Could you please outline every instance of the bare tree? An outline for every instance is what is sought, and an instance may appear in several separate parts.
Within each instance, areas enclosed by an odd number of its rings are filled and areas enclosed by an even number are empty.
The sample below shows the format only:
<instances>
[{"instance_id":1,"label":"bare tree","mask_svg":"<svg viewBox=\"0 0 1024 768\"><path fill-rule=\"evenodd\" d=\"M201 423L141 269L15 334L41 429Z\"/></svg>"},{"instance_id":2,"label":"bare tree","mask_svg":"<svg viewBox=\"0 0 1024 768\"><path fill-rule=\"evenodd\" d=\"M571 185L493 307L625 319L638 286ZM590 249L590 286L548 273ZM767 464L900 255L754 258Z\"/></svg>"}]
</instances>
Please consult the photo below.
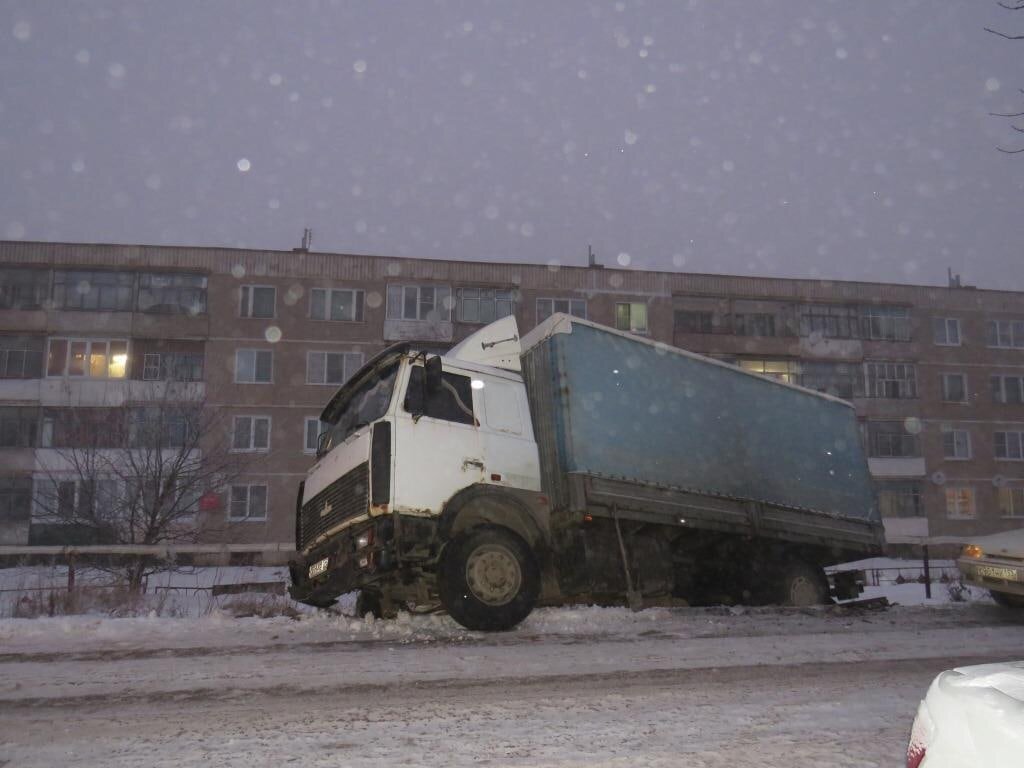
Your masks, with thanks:
<instances>
[{"instance_id":1,"label":"bare tree","mask_svg":"<svg viewBox=\"0 0 1024 768\"><path fill-rule=\"evenodd\" d=\"M992 116L1008 119L1011 123L1010 128L1017 133L1024 134L1024 127L1014 123L1024 117L1024 110L1003 113L999 112L988 113ZM996 4L1003 9L1010 11L1024 11L1024 0L1013 0L1009 2L997 0ZM991 27L985 27L986 31L1004 39L1014 41L1024 40L1024 34L1010 34ZM1019 154L1024 153L1024 147L1012 149L997 145L997 150L1006 154ZM1024 89L1019 89L1021 94L1024 95Z\"/></svg>"},{"instance_id":2,"label":"bare tree","mask_svg":"<svg viewBox=\"0 0 1024 768\"><path fill-rule=\"evenodd\" d=\"M189 385L162 381L162 398L113 408L68 408L44 412L42 441L53 450L42 453L42 476L36 483L36 509L61 529L93 542L122 545L172 545L195 542L200 532L216 532L216 524L201 520L200 507L216 493L221 501L232 480L251 468L253 455L233 452L230 432L219 410L182 395ZM114 570L119 571L130 588L138 590L150 574L174 565L145 554L123 554Z\"/></svg>"}]
</instances>

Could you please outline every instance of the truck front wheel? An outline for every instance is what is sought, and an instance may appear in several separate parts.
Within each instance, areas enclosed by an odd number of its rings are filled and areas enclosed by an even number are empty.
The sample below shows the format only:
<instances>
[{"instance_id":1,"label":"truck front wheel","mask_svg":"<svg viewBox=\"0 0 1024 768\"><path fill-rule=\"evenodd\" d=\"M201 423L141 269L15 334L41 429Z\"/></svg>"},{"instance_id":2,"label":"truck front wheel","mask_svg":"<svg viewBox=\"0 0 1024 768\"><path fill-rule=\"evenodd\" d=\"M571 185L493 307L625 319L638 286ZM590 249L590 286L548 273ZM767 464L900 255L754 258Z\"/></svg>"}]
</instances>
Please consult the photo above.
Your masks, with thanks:
<instances>
[{"instance_id":1,"label":"truck front wheel","mask_svg":"<svg viewBox=\"0 0 1024 768\"><path fill-rule=\"evenodd\" d=\"M778 601L783 605L800 607L825 604L829 593L827 580L821 570L801 561L796 561L785 567L779 585Z\"/></svg>"},{"instance_id":2,"label":"truck front wheel","mask_svg":"<svg viewBox=\"0 0 1024 768\"><path fill-rule=\"evenodd\" d=\"M441 601L447 611L458 623L471 630L502 631L510 629L523 620L532 610L539 595L540 577L535 558L526 543L510 531L496 526L480 526L458 535L447 547L440 568L439 589Z\"/></svg>"}]
</instances>

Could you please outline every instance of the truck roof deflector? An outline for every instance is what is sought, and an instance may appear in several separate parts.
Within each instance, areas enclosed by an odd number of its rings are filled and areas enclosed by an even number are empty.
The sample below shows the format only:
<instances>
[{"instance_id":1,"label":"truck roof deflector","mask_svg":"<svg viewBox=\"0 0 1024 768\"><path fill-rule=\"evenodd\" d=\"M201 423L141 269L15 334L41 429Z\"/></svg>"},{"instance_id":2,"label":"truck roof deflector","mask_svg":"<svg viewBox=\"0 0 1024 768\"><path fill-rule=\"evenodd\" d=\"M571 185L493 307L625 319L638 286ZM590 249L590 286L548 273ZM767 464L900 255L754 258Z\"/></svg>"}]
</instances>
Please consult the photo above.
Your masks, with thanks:
<instances>
[{"instance_id":1,"label":"truck roof deflector","mask_svg":"<svg viewBox=\"0 0 1024 768\"><path fill-rule=\"evenodd\" d=\"M493 322L469 336L445 354L446 358L481 364L518 372L521 371L520 357L522 350L516 318L510 315Z\"/></svg>"}]
</instances>

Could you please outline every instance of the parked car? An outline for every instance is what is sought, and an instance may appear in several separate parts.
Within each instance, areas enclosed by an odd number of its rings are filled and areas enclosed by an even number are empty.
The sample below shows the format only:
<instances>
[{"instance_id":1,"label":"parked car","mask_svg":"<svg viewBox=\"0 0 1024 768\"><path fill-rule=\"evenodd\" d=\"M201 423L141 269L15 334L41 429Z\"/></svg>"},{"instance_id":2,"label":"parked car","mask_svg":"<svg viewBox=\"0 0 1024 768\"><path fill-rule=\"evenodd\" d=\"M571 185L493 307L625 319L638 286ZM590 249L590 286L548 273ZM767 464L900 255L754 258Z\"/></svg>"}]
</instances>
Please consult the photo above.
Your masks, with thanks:
<instances>
[{"instance_id":1,"label":"parked car","mask_svg":"<svg viewBox=\"0 0 1024 768\"><path fill-rule=\"evenodd\" d=\"M907 750L906 768L1019 768L1024 762L1024 660L957 668L940 673L934 680L919 707L912 728Z\"/></svg>"},{"instance_id":2,"label":"parked car","mask_svg":"<svg viewBox=\"0 0 1024 768\"><path fill-rule=\"evenodd\" d=\"M963 548L958 564L964 583L989 590L996 603L1008 608L1024 609L1024 528L974 539Z\"/></svg>"}]
</instances>

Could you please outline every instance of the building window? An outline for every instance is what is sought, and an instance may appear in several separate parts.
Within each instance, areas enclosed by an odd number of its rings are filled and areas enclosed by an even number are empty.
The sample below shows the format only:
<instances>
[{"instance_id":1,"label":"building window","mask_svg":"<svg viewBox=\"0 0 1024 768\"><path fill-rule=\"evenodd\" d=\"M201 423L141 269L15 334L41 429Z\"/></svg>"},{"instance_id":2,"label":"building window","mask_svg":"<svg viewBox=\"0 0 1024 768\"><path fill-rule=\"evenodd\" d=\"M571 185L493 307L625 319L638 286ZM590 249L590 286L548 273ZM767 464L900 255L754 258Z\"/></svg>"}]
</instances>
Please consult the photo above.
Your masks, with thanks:
<instances>
[{"instance_id":1,"label":"building window","mask_svg":"<svg viewBox=\"0 0 1024 768\"><path fill-rule=\"evenodd\" d=\"M918 436L907 432L903 421L869 421L867 425L867 441L868 455L873 458L920 458L920 449Z\"/></svg>"},{"instance_id":2,"label":"building window","mask_svg":"<svg viewBox=\"0 0 1024 768\"><path fill-rule=\"evenodd\" d=\"M999 487L997 494L998 507L1001 516L1009 518L1024 518L1024 487Z\"/></svg>"},{"instance_id":3,"label":"building window","mask_svg":"<svg viewBox=\"0 0 1024 768\"><path fill-rule=\"evenodd\" d=\"M276 290L273 286L241 285L239 316L245 318L271 318L275 317L276 297Z\"/></svg>"},{"instance_id":4,"label":"building window","mask_svg":"<svg viewBox=\"0 0 1024 768\"><path fill-rule=\"evenodd\" d=\"M268 451L270 446L271 418L266 416L235 416L233 420L232 441L232 451Z\"/></svg>"},{"instance_id":5,"label":"building window","mask_svg":"<svg viewBox=\"0 0 1024 768\"><path fill-rule=\"evenodd\" d=\"M805 361L800 364L800 373L799 382L803 387L842 398L849 399L860 395L862 380L858 366L842 363L831 363L811 361Z\"/></svg>"},{"instance_id":6,"label":"building window","mask_svg":"<svg viewBox=\"0 0 1024 768\"><path fill-rule=\"evenodd\" d=\"M1016 431L996 431L994 434L994 454L997 459L1006 460L1024 460L1024 432Z\"/></svg>"},{"instance_id":7,"label":"building window","mask_svg":"<svg viewBox=\"0 0 1024 768\"><path fill-rule=\"evenodd\" d=\"M880 362L866 362L864 366L866 375L866 393L868 397L904 399L917 397L915 365L908 363Z\"/></svg>"},{"instance_id":8,"label":"building window","mask_svg":"<svg viewBox=\"0 0 1024 768\"><path fill-rule=\"evenodd\" d=\"M447 286L393 285L387 287L387 318L395 320L420 321L450 321L452 304L451 297L451 289Z\"/></svg>"},{"instance_id":9,"label":"building window","mask_svg":"<svg viewBox=\"0 0 1024 768\"><path fill-rule=\"evenodd\" d=\"M881 481L876 484L880 513L883 518L891 518L920 517L924 515L920 484L914 481Z\"/></svg>"},{"instance_id":10,"label":"building window","mask_svg":"<svg viewBox=\"0 0 1024 768\"><path fill-rule=\"evenodd\" d=\"M204 356L201 354L167 353L146 353L144 356L143 379L148 381L165 380L194 382L203 380Z\"/></svg>"},{"instance_id":11,"label":"building window","mask_svg":"<svg viewBox=\"0 0 1024 768\"><path fill-rule=\"evenodd\" d=\"M537 324L556 313L563 313L586 319L587 314L586 303L585 299L555 298L539 298L536 302L536 310Z\"/></svg>"},{"instance_id":12,"label":"building window","mask_svg":"<svg viewBox=\"0 0 1024 768\"><path fill-rule=\"evenodd\" d=\"M0 269L0 309L38 309L42 307L49 294L49 270L13 268L5 267Z\"/></svg>"},{"instance_id":13,"label":"building window","mask_svg":"<svg viewBox=\"0 0 1024 768\"><path fill-rule=\"evenodd\" d=\"M322 384L339 385L348 380L363 365L363 354L350 352L330 352L315 351L307 353L307 384Z\"/></svg>"},{"instance_id":14,"label":"building window","mask_svg":"<svg viewBox=\"0 0 1024 768\"><path fill-rule=\"evenodd\" d=\"M240 349L236 351L235 372L235 383L271 383L273 376L273 353L269 350Z\"/></svg>"},{"instance_id":15,"label":"building window","mask_svg":"<svg viewBox=\"0 0 1024 768\"><path fill-rule=\"evenodd\" d=\"M356 322L362 322L364 318L364 294L363 290L331 288L313 288L310 293L310 318L316 320L322 320Z\"/></svg>"},{"instance_id":16,"label":"building window","mask_svg":"<svg viewBox=\"0 0 1024 768\"><path fill-rule=\"evenodd\" d=\"M235 521L251 520L256 521L265 521L267 516L267 486L263 484L232 484L230 492L229 519Z\"/></svg>"},{"instance_id":17,"label":"building window","mask_svg":"<svg viewBox=\"0 0 1024 768\"><path fill-rule=\"evenodd\" d=\"M648 330L648 309L646 303L616 303L616 329L638 334L646 334Z\"/></svg>"},{"instance_id":18,"label":"building window","mask_svg":"<svg viewBox=\"0 0 1024 768\"><path fill-rule=\"evenodd\" d=\"M800 308L799 330L801 336L809 336L813 334L818 334L825 338L840 338L844 339L860 337L859 318L857 308L853 306L813 305L805 305Z\"/></svg>"},{"instance_id":19,"label":"building window","mask_svg":"<svg viewBox=\"0 0 1024 768\"><path fill-rule=\"evenodd\" d=\"M457 321L465 323L489 323L495 320L514 314L514 304L511 290L497 289L465 288L457 288L456 293Z\"/></svg>"},{"instance_id":20,"label":"building window","mask_svg":"<svg viewBox=\"0 0 1024 768\"><path fill-rule=\"evenodd\" d=\"M126 376L128 355L128 344L126 340L86 339L50 339L47 362L47 377L62 377L110 379L122 379Z\"/></svg>"},{"instance_id":21,"label":"building window","mask_svg":"<svg viewBox=\"0 0 1024 768\"><path fill-rule=\"evenodd\" d=\"M966 383L966 376L961 373L945 373L941 375L943 400L947 402L957 402L964 403L968 401Z\"/></svg>"},{"instance_id":22,"label":"building window","mask_svg":"<svg viewBox=\"0 0 1024 768\"><path fill-rule=\"evenodd\" d=\"M735 314L733 320L735 335L761 337L772 337L776 336L775 316L767 313L750 313L746 314Z\"/></svg>"},{"instance_id":23,"label":"building window","mask_svg":"<svg viewBox=\"0 0 1024 768\"><path fill-rule=\"evenodd\" d=\"M713 333L713 312L681 310L674 311L674 330L679 333L706 334Z\"/></svg>"},{"instance_id":24,"label":"building window","mask_svg":"<svg viewBox=\"0 0 1024 768\"><path fill-rule=\"evenodd\" d=\"M961 345L960 319L956 318L933 318L933 340L936 345L955 346Z\"/></svg>"},{"instance_id":25,"label":"building window","mask_svg":"<svg viewBox=\"0 0 1024 768\"><path fill-rule=\"evenodd\" d=\"M107 477L94 479L76 478L41 478L35 482L36 502L42 517L61 518L68 523L76 518L87 518L103 517L106 511L116 506L120 497L120 484L116 479Z\"/></svg>"},{"instance_id":26,"label":"building window","mask_svg":"<svg viewBox=\"0 0 1024 768\"><path fill-rule=\"evenodd\" d=\"M993 402L1001 404L1012 404L1019 405L1024 403L1024 377L1018 376L1006 376L999 375L991 377L991 386Z\"/></svg>"},{"instance_id":27,"label":"building window","mask_svg":"<svg viewBox=\"0 0 1024 768\"><path fill-rule=\"evenodd\" d=\"M945 496L947 517L953 519L971 519L975 517L975 500L973 488L961 486L945 486Z\"/></svg>"},{"instance_id":28,"label":"building window","mask_svg":"<svg viewBox=\"0 0 1024 768\"><path fill-rule=\"evenodd\" d=\"M970 435L968 431L963 429L947 428L942 429L943 447L943 451L945 459L962 460L967 460L971 458L971 448Z\"/></svg>"},{"instance_id":29,"label":"building window","mask_svg":"<svg viewBox=\"0 0 1024 768\"><path fill-rule=\"evenodd\" d=\"M39 422L39 412L36 408L28 407L12 407L0 407L0 447L11 448L28 448L35 447L36 441L37 426Z\"/></svg>"},{"instance_id":30,"label":"building window","mask_svg":"<svg viewBox=\"0 0 1024 768\"><path fill-rule=\"evenodd\" d=\"M160 449L195 447L199 436L199 413L195 408L188 406L176 407L169 404L161 406L142 407L134 408L129 411L128 433L128 442L132 447Z\"/></svg>"},{"instance_id":31,"label":"building window","mask_svg":"<svg viewBox=\"0 0 1024 768\"><path fill-rule=\"evenodd\" d=\"M54 302L56 307L62 309L120 311L131 311L133 303L134 274L111 271L64 270L55 270L54 275Z\"/></svg>"},{"instance_id":32,"label":"building window","mask_svg":"<svg viewBox=\"0 0 1024 768\"><path fill-rule=\"evenodd\" d=\"M988 347L1005 348L1024 348L1024 321L1018 320L988 320L987 325L987 343Z\"/></svg>"},{"instance_id":33,"label":"building window","mask_svg":"<svg viewBox=\"0 0 1024 768\"><path fill-rule=\"evenodd\" d=\"M8 336L0 336L0 379L39 378L41 371L41 353L43 342L42 337Z\"/></svg>"},{"instance_id":34,"label":"building window","mask_svg":"<svg viewBox=\"0 0 1024 768\"><path fill-rule=\"evenodd\" d=\"M23 476L0 476L0 524L25 521L30 518L33 492L33 482L31 477Z\"/></svg>"},{"instance_id":35,"label":"building window","mask_svg":"<svg viewBox=\"0 0 1024 768\"><path fill-rule=\"evenodd\" d=\"M861 326L864 338L873 340L910 341L910 323L909 310L904 307L876 306L871 305L861 308Z\"/></svg>"},{"instance_id":36,"label":"building window","mask_svg":"<svg viewBox=\"0 0 1024 768\"><path fill-rule=\"evenodd\" d=\"M207 277L201 274L187 273L140 273L139 278L139 290L136 304L138 311L149 313L187 314L193 315L205 314L207 310Z\"/></svg>"},{"instance_id":37,"label":"building window","mask_svg":"<svg viewBox=\"0 0 1024 768\"><path fill-rule=\"evenodd\" d=\"M321 436L329 430L330 426L327 422L323 422L317 417L305 417L304 440L304 452L309 453L315 453L318 449Z\"/></svg>"},{"instance_id":38,"label":"building window","mask_svg":"<svg viewBox=\"0 0 1024 768\"><path fill-rule=\"evenodd\" d=\"M789 383L795 383L799 380L800 370L799 363L795 361L762 359L757 360L741 359L736 363L741 369L756 373Z\"/></svg>"}]
</instances>

